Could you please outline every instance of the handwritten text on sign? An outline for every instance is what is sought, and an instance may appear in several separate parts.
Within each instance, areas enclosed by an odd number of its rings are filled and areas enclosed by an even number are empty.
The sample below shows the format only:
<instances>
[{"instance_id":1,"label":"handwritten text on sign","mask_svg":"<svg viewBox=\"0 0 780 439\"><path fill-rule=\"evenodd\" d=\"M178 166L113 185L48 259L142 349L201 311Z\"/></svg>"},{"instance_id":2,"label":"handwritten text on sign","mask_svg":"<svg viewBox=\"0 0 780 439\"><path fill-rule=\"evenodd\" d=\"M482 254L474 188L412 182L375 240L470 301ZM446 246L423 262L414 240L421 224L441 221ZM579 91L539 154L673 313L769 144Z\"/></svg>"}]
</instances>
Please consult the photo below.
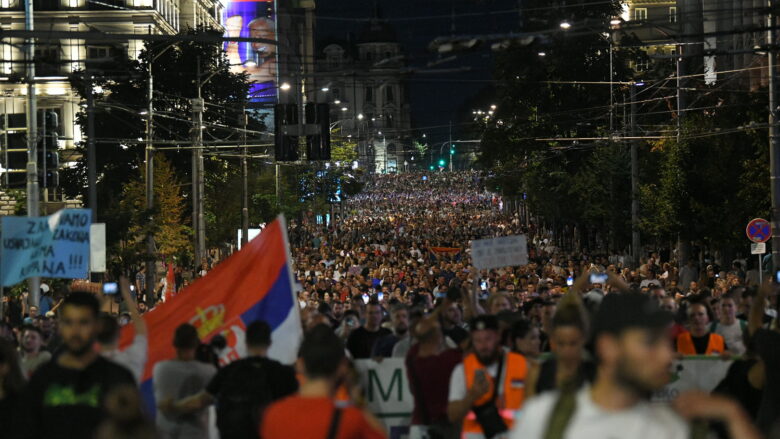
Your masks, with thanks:
<instances>
[{"instance_id":1,"label":"handwritten text on sign","mask_svg":"<svg viewBox=\"0 0 780 439\"><path fill-rule=\"evenodd\" d=\"M66 278L85 278L88 273L89 262L91 211L87 209L64 209L50 216L33 218L23 217L2 217L2 252L0 256L0 276L3 286L10 286L31 277Z\"/></svg>"},{"instance_id":2,"label":"handwritten text on sign","mask_svg":"<svg viewBox=\"0 0 780 439\"><path fill-rule=\"evenodd\" d=\"M525 235L517 235L490 239L476 240L472 242L471 251L474 266L478 269L490 269L511 266L528 265L528 256L527 241Z\"/></svg>"}]
</instances>

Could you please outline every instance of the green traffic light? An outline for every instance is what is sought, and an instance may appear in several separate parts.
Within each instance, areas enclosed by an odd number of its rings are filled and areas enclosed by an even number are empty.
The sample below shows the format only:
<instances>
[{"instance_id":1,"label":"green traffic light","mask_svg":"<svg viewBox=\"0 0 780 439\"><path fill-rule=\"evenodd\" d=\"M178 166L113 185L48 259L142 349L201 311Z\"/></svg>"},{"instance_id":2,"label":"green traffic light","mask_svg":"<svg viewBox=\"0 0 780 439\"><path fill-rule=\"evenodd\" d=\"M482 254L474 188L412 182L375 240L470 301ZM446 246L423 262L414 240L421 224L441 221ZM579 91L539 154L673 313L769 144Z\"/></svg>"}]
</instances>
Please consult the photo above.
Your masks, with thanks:
<instances>
[{"instance_id":1,"label":"green traffic light","mask_svg":"<svg viewBox=\"0 0 780 439\"><path fill-rule=\"evenodd\" d=\"M434 170L434 166L432 164L430 167L430 170Z\"/></svg>"},{"instance_id":2,"label":"green traffic light","mask_svg":"<svg viewBox=\"0 0 780 439\"><path fill-rule=\"evenodd\" d=\"M445 159L444 161L443 159L439 161L439 166L442 166L442 168L445 164Z\"/></svg>"}]
</instances>

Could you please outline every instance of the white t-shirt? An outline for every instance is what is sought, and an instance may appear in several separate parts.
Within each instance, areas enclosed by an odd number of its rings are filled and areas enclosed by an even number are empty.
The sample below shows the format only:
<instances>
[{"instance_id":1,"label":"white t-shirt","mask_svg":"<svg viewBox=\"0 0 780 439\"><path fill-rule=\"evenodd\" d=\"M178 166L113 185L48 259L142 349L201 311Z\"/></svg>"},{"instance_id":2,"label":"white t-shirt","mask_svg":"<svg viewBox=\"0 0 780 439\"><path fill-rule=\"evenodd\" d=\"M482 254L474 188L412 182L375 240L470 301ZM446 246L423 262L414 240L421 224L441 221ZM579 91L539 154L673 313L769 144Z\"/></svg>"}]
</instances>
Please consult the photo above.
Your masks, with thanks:
<instances>
[{"instance_id":1,"label":"white t-shirt","mask_svg":"<svg viewBox=\"0 0 780 439\"><path fill-rule=\"evenodd\" d=\"M714 332L723 337L729 352L738 355L744 354L746 350L743 340L743 333L741 323L739 319L736 319L732 325L725 325L720 322L716 324Z\"/></svg>"},{"instance_id":2,"label":"white t-shirt","mask_svg":"<svg viewBox=\"0 0 780 439\"><path fill-rule=\"evenodd\" d=\"M147 360L147 353L148 349L147 336L143 335L136 335L131 345L123 351L116 350L100 352L102 356L128 369L132 373L136 380L137 385L141 386L141 380Z\"/></svg>"},{"instance_id":3,"label":"white t-shirt","mask_svg":"<svg viewBox=\"0 0 780 439\"><path fill-rule=\"evenodd\" d=\"M449 402L464 400L466 398L467 390L465 373L463 363L459 363L452 372L450 379L449 394ZM498 363L496 362L485 369L488 375L494 378L498 371Z\"/></svg>"},{"instance_id":4,"label":"white t-shirt","mask_svg":"<svg viewBox=\"0 0 780 439\"><path fill-rule=\"evenodd\" d=\"M617 412L603 410L592 401L589 386L585 386L577 394L576 410L569 423L563 439L590 439L594 438L605 439L688 439L690 435L688 424L677 415L666 405L643 401L628 409ZM510 435L510 439L542 439L545 435L554 406L559 396L559 392L547 392L528 401L517 415L515 426Z\"/></svg>"}]
</instances>

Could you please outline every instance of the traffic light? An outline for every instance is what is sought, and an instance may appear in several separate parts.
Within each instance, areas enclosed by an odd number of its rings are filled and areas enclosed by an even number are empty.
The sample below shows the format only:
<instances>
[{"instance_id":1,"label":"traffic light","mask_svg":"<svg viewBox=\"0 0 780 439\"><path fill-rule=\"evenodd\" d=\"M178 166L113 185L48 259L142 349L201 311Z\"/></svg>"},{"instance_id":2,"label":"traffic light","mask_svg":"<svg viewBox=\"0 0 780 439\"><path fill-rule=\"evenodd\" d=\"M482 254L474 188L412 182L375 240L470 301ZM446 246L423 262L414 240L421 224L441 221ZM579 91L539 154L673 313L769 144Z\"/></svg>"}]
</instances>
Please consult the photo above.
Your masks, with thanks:
<instances>
[{"instance_id":1,"label":"traffic light","mask_svg":"<svg viewBox=\"0 0 780 439\"><path fill-rule=\"evenodd\" d=\"M312 161L321 160L325 161L330 160L331 156L330 143L330 111L329 104L325 103L316 104L314 103L307 103L305 107L305 116L307 124L315 124L319 126L318 135L306 135L307 155L307 159Z\"/></svg>"},{"instance_id":2,"label":"traffic light","mask_svg":"<svg viewBox=\"0 0 780 439\"><path fill-rule=\"evenodd\" d=\"M51 136L46 141L47 144L46 149L43 148L43 139L39 140L37 153L38 160L37 164L38 170L38 176L40 188L55 187L59 186L59 175L58 171L59 165L59 154L56 149L56 143L52 144Z\"/></svg>"},{"instance_id":3,"label":"traffic light","mask_svg":"<svg viewBox=\"0 0 780 439\"><path fill-rule=\"evenodd\" d=\"M450 148L450 155L453 155L455 152L455 144L452 144Z\"/></svg>"},{"instance_id":4,"label":"traffic light","mask_svg":"<svg viewBox=\"0 0 780 439\"><path fill-rule=\"evenodd\" d=\"M2 177L3 184L7 182L7 186L11 188L23 187L26 183L26 167L28 159L27 148L27 139L26 132L12 131L8 130L5 135L7 142L6 147L7 155L0 155L0 160L4 169L4 173Z\"/></svg>"},{"instance_id":5,"label":"traffic light","mask_svg":"<svg viewBox=\"0 0 780 439\"><path fill-rule=\"evenodd\" d=\"M440 159L439 161L439 165L440 167L444 167L446 162L445 161L444 159Z\"/></svg>"},{"instance_id":6,"label":"traffic light","mask_svg":"<svg viewBox=\"0 0 780 439\"><path fill-rule=\"evenodd\" d=\"M298 151L298 136L288 134L285 125L298 125L298 108L296 104L277 104L275 107L274 121L275 135L275 159L277 162L290 161L297 161L299 156Z\"/></svg>"},{"instance_id":7,"label":"traffic light","mask_svg":"<svg viewBox=\"0 0 780 439\"><path fill-rule=\"evenodd\" d=\"M59 175L58 171L59 167L58 136L58 116L56 112L52 111L46 111L44 115L44 129L37 143L37 157L38 177L40 188L55 187L59 186Z\"/></svg>"},{"instance_id":8,"label":"traffic light","mask_svg":"<svg viewBox=\"0 0 780 439\"><path fill-rule=\"evenodd\" d=\"M435 168L432 164L430 167L430 170L434 170Z\"/></svg>"}]
</instances>

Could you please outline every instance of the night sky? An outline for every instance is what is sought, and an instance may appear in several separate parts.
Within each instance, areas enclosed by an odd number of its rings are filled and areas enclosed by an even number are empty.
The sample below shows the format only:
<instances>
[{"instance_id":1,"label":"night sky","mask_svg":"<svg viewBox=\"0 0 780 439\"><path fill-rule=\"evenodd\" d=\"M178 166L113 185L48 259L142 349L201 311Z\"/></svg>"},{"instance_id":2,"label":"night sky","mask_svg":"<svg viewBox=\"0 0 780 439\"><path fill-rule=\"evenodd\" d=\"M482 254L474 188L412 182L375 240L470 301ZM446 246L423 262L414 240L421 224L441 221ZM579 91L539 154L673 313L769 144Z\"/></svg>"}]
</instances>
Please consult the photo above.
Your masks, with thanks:
<instances>
[{"instance_id":1,"label":"night sky","mask_svg":"<svg viewBox=\"0 0 780 439\"><path fill-rule=\"evenodd\" d=\"M476 35L517 31L519 0L318 0L316 4L317 10L316 38L318 42L354 38L373 15L377 3L383 18L394 27L404 53L407 57L406 66L419 68L419 72L408 77L407 85L412 114L412 123L418 134L426 133L430 141L447 140L449 120L453 122L453 139L468 137L464 130L466 126L458 126L471 111L468 104L481 94L489 93L492 78L493 56L488 45L468 53L457 53L457 59L431 67L426 66L439 58L438 54L428 50L428 46L436 37ZM450 72L434 73L430 70L455 69L469 67L469 72Z\"/></svg>"}]
</instances>

